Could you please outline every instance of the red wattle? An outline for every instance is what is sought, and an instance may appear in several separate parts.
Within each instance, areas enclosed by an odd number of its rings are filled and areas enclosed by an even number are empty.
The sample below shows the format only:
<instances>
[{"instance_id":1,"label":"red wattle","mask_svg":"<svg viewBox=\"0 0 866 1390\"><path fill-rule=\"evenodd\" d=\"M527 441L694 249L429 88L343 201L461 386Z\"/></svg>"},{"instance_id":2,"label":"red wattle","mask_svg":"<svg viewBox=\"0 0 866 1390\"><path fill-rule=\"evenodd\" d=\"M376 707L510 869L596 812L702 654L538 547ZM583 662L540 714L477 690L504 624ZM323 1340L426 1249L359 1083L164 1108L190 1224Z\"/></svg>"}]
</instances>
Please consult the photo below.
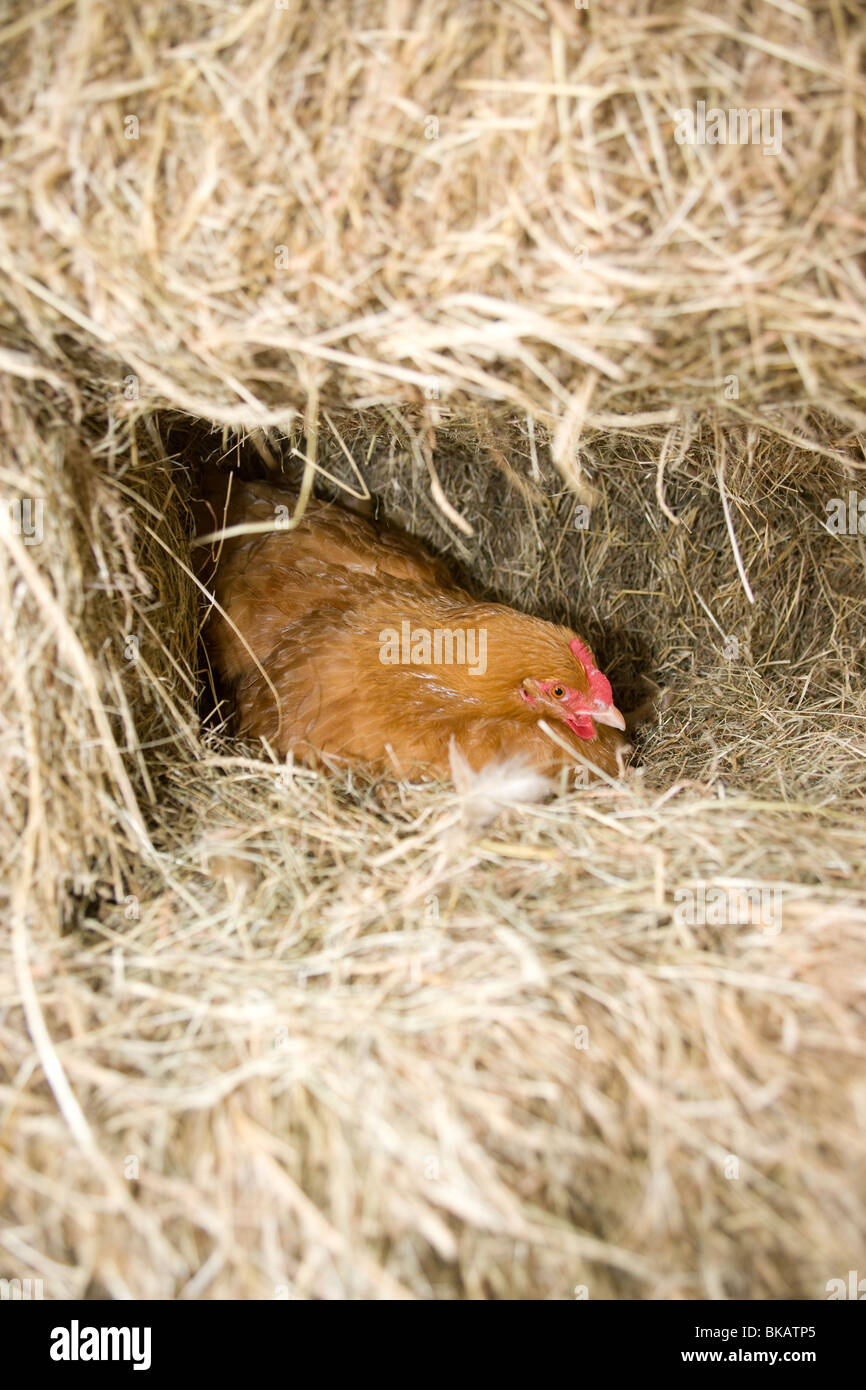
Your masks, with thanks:
<instances>
[{"instance_id":1,"label":"red wattle","mask_svg":"<svg viewBox=\"0 0 866 1390\"><path fill-rule=\"evenodd\" d=\"M589 740L595 737L596 731L591 717L587 712L576 716L572 715L567 716L566 721L567 725L576 735L582 739Z\"/></svg>"}]
</instances>

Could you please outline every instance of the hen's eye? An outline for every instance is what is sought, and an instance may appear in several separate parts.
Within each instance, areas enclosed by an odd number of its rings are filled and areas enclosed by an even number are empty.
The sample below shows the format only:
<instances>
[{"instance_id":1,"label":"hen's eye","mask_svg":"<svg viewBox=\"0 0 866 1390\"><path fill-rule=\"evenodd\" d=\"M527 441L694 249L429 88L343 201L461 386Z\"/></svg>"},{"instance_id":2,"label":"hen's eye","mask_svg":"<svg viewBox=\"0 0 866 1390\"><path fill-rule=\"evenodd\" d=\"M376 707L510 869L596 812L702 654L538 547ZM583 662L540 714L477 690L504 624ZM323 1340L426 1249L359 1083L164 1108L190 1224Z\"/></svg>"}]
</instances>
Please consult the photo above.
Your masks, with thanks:
<instances>
[{"instance_id":1,"label":"hen's eye","mask_svg":"<svg viewBox=\"0 0 866 1390\"><path fill-rule=\"evenodd\" d=\"M558 699L562 699L565 693L564 689L561 685L557 685L553 687L552 692L553 696Z\"/></svg>"}]
</instances>

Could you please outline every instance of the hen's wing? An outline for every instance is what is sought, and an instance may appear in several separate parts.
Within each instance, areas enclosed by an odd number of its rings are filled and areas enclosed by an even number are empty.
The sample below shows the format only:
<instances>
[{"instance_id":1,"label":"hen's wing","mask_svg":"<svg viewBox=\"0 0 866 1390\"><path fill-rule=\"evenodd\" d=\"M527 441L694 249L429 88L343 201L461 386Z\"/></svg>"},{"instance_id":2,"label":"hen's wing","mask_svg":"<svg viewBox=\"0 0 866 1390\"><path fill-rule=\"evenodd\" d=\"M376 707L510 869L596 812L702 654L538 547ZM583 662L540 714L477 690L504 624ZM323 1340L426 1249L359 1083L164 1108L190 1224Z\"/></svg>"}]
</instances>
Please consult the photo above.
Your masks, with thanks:
<instances>
[{"instance_id":1,"label":"hen's wing","mask_svg":"<svg viewBox=\"0 0 866 1390\"><path fill-rule=\"evenodd\" d=\"M289 487L263 482L230 482L224 474L215 479L212 474L201 490L203 494L195 508L197 535L242 524L272 522L279 528L270 536L236 537L210 547L212 554L219 554L220 564L231 562L234 555L251 551L257 554L270 542L268 549L281 548L294 568L301 558L368 574L381 574L450 589L458 589L445 561L426 550L418 541L391 527L381 531L372 521L332 503L310 498L298 526L290 526L297 501L297 492Z\"/></svg>"},{"instance_id":2,"label":"hen's wing","mask_svg":"<svg viewBox=\"0 0 866 1390\"><path fill-rule=\"evenodd\" d=\"M197 536L239 525L274 523L282 528L267 534L241 535L198 547L198 574L232 622L214 612L208 627L208 641L214 646L217 666L229 680L256 667L249 649L260 662L276 645L293 622L328 605L346 603L348 583L356 593L362 579L398 580L454 595L455 602L469 597L455 583L444 561L431 554L411 538L395 530L379 531L371 521L311 497L299 525L288 530L298 496L291 488L262 482L229 482L228 474L206 477L200 500L194 506Z\"/></svg>"}]
</instances>

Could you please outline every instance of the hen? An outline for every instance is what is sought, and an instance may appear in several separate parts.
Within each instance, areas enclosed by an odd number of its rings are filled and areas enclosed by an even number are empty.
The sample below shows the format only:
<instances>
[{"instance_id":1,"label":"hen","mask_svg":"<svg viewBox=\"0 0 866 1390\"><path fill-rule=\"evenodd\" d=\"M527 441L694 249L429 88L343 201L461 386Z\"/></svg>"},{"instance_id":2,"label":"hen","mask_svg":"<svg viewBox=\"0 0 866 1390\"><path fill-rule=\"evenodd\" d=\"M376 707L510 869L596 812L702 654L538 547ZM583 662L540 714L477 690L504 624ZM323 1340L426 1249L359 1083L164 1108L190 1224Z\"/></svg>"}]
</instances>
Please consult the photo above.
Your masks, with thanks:
<instances>
[{"instance_id":1,"label":"hen","mask_svg":"<svg viewBox=\"0 0 866 1390\"><path fill-rule=\"evenodd\" d=\"M209 659L233 698L238 734L265 738L275 751L314 765L325 757L395 776L448 777L453 740L472 770L515 756L542 774L588 764L610 775L620 770L625 722L587 645L571 630L496 603L479 602L455 583L445 564L410 538L333 504L310 498L299 525L289 528L298 493L285 485L239 481L231 475L212 473L204 482L195 513L197 535L259 524L257 531L203 542L198 548L200 579L217 600L202 630Z\"/></svg>"}]
</instances>

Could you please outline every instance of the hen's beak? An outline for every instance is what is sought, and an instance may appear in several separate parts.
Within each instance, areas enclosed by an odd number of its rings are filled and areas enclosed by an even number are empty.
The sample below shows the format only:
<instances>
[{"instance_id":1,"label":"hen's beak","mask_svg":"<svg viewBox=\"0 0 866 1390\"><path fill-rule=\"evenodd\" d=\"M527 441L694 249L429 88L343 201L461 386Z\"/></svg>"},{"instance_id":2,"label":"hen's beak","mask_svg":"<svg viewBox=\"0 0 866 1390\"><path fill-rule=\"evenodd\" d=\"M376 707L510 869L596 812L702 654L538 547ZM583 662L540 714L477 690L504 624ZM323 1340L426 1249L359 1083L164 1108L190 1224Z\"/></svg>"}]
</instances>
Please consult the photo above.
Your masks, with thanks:
<instances>
[{"instance_id":1,"label":"hen's beak","mask_svg":"<svg viewBox=\"0 0 866 1390\"><path fill-rule=\"evenodd\" d=\"M590 711L591 717L596 723L610 726L622 731L626 730L626 722L621 712L611 704L611 705Z\"/></svg>"}]
</instances>

